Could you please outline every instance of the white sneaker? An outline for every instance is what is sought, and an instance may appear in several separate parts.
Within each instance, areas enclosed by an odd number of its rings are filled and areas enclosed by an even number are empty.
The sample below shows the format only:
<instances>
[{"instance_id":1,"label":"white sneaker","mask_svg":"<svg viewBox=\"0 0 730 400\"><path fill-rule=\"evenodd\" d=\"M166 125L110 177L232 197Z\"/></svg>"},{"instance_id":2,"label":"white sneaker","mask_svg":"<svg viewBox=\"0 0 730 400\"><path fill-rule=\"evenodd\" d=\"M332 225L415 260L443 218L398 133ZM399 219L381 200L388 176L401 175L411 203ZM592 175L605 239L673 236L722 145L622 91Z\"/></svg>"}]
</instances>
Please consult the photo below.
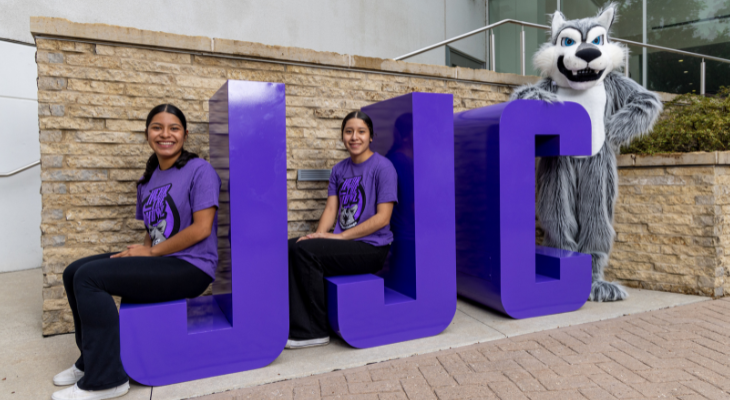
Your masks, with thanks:
<instances>
[{"instance_id":1,"label":"white sneaker","mask_svg":"<svg viewBox=\"0 0 730 400\"><path fill-rule=\"evenodd\" d=\"M54 385L59 386L63 386L75 384L77 382L84 376L84 372L78 369L75 364L69 368L54 376L53 381Z\"/></svg>"},{"instance_id":2,"label":"white sneaker","mask_svg":"<svg viewBox=\"0 0 730 400\"><path fill-rule=\"evenodd\" d=\"M284 349L295 349L311 347L319 346L323 346L329 344L330 339L328 335L328 337L319 338L306 340L302 340L288 339Z\"/></svg>"},{"instance_id":3,"label":"white sneaker","mask_svg":"<svg viewBox=\"0 0 730 400\"><path fill-rule=\"evenodd\" d=\"M89 391L80 389L76 384L68 388L53 393L52 400L99 400L119 397L125 395L129 390L129 382L128 382L116 387L108 389L95 391Z\"/></svg>"}]
</instances>

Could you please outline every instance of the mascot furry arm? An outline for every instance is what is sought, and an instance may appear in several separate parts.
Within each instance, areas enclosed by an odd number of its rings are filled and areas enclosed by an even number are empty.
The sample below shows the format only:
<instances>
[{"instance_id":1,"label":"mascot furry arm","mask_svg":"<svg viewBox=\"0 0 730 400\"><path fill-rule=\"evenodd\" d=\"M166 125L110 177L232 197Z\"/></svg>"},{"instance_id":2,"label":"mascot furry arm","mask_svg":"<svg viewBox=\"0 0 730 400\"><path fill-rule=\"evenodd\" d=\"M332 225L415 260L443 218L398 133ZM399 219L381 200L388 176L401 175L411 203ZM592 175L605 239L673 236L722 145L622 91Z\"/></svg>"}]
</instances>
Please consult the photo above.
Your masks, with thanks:
<instances>
[{"instance_id":1,"label":"mascot furry arm","mask_svg":"<svg viewBox=\"0 0 730 400\"><path fill-rule=\"evenodd\" d=\"M573 101L583 105L592 120L592 155L587 157L544 157L539 161L537 173L537 214L545 233L544 245L592 255L593 283L589 299L593 301L612 301L625 299L628 295L620 285L602 280L615 236L612 224L615 204L618 192L618 177L615 156L621 146L650 131L662 110L662 104L656 95L615 71L623 65L625 55L624 46L609 41L608 35L616 13L616 5L612 3L599 13L597 17L567 21L559 11L552 16L551 40L540 48L534 57L534 64L544 78L537 83L517 88L511 99L533 99L551 102Z\"/></svg>"}]
</instances>

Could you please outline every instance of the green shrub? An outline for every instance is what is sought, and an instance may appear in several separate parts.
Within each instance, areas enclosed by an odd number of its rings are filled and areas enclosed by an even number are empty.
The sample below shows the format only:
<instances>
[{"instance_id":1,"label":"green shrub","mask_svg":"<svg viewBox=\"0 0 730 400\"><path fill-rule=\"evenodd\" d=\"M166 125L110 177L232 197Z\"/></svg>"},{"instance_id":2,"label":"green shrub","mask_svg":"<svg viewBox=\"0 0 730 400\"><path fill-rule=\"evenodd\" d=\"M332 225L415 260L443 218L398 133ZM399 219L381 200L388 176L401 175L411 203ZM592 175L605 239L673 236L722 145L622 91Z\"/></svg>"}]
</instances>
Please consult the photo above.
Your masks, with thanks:
<instances>
[{"instance_id":1,"label":"green shrub","mask_svg":"<svg viewBox=\"0 0 730 400\"><path fill-rule=\"evenodd\" d=\"M650 134L621 149L621 154L644 154L709 151L725 151L730 149L730 88L723 87L716 96L708 97L691 94L680 95L671 101L665 104L665 109L661 117Z\"/></svg>"}]
</instances>

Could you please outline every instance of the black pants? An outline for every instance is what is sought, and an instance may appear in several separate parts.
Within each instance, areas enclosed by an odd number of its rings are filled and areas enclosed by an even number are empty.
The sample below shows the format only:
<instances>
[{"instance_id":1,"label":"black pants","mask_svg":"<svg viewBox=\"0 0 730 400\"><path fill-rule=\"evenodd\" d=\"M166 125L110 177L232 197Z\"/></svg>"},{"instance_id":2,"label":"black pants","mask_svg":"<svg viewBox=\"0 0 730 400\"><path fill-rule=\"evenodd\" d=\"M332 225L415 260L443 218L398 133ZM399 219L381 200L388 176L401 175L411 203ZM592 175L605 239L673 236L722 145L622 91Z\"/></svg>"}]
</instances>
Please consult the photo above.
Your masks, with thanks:
<instances>
[{"instance_id":1,"label":"black pants","mask_svg":"<svg viewBox=\"0 0 730 400\"><path fill-rule=\"evenodd\" d=\"M309 239L298 242L295 238L288 241L289 261L290 338L303 340L326 337L329 333L327 313L325 277L374 273L382 268L389 251L390 245L377 247L360 241L325 239Z\"/></svg>"},{"instance_id":2,"label":"black pants","mask_svg":"<svg viewBox=\"0 0 730 400\"><path fill-rule=\"evenodd\" d=\"M120 358L119 317L112 295L121 296L124 302L135 303L149 303L169 301L195 297L201 294L213 279L201 270L186 261L171 257L142 257L110 258L113 253L107 253L84 258L71 263L63 273L63 281L74 319L76 343L82 354L74 365L85 373L84 377L77 383L79 388L86 390L102 390L118 386L128 381Z\"/></svg>"}]
</instances>

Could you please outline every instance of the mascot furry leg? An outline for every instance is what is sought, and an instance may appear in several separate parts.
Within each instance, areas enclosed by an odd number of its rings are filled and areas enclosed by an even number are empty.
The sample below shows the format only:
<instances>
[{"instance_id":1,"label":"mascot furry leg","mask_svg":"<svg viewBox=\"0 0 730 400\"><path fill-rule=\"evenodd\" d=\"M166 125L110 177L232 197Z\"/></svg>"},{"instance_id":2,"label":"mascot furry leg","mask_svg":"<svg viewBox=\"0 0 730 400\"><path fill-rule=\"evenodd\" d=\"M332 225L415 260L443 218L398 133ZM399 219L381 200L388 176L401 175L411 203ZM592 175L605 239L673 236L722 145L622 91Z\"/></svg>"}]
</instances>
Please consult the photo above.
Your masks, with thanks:
<instances>
[{"instance_id":1,"label":"mascot furry leg","mask_svg":"<svg viewBox=\"0 0 730 400\"><path fill-rule=\"evenodd\" d=\"M592 255L593 281L589 300L598 302L622 300L629 296L619 284L603 281L615 235L612 225L615 204L618 192L618 177L616 163L616 154L621 146L650 131L663 108L658 96L615 71L623 65L625 54L624 46L609 41L608 35L616 13L616 5L612 2L597 17L567 21L559 11L552 16L551 40L540 48L534 57L535 66L540 70L543 79L536 84L520 87L512 94L512 99L536 99L550 102L573 101L583 105L592 120L592 155L587 157L545 157L539 161L537 173L537 215L545 234L543 245Z\"/></svg>"}]
</instances>

